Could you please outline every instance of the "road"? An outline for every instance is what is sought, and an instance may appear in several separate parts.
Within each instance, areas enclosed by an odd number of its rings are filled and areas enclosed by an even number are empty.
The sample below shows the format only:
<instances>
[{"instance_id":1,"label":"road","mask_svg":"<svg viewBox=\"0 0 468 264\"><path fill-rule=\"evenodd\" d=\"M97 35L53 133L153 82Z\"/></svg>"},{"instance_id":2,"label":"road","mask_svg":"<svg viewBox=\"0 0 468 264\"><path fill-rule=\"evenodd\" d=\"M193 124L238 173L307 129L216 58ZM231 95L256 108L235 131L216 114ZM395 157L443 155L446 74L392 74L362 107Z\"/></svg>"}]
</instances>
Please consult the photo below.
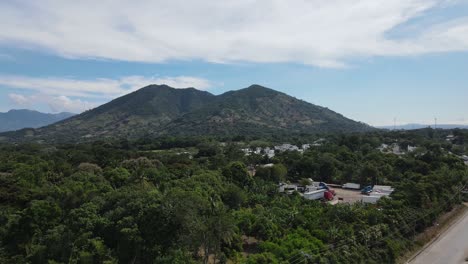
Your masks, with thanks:
<instances>
[{"instance_id":1,"label":"road","mask_svg":"<svg viewBox=\"0 0 468 264\"><path fill-rule=\"evenodd\" d=\"M415 264L449 264L468 263L464 261L468 256L468 210L465 210L464 215L459 219L447 230L442 234L430 245L426 248L415 258L408 263Z\"/></svg>"}]
</instances>

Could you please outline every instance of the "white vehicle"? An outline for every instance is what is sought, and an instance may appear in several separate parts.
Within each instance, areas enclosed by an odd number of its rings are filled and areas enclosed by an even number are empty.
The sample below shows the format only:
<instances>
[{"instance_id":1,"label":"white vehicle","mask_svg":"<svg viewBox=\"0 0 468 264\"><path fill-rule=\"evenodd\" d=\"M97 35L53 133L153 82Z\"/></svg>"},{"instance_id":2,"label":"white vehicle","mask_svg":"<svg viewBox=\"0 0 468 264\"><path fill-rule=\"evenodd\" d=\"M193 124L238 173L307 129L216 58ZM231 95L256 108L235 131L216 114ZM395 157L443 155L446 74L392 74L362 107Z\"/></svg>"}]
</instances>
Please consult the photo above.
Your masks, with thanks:
<instances>
[{"instance_id":1,"label":"white vehicle","mask_svg":"<svg viewBox=\"0 0 468 264\"><path fill-rule=\"evenodd\" d=\"M380 196L376 196L371 195L367 196L362 196L362 202L367 203L375 204L381 197Z\"/></svg>"},{"instance_id":2,"label":"white vehicle","mask_svg":"<svg viewBox=\"0 0 468 264\"><path fill-rule=\"evenodd\" d=\"M342 188L345 189L351 189L360 190L361 188L360 189L360 184L352 183L344 183L346 184L342 185Z\"/></svg>"},{"instance_id":3,"label":"white vehicle","mask_svg":"<svg viewBox=\"0 0 468 264\"><path fill-rule=\"evenodd\" d=\"M278 192L279 191L281 193L291 194L296 191L297 191L297 186L292 184L290 184L280 183Z\"/></svg>"},{"instance_id":4,"label":"white vehicle","mask_svg":"<svg viewBox=\"0 0 468 264\"><path fill-rule=\"evenodd\" d=\"M324 195L327 190L325 189L320 189L318 190L317 190L305 193L303 195L304 198L310 200L319 200L324 198Z\"/></svg>"},{"instance_id":5,"label":"white vehicle","mask_svg":"<svg viewBox=\"0 0 468 264\"><path fill-rule=\"evenodd\" d=\"M390 194L395 190L390 186L378 185L374 185L373 187L373 191L381 193L385 193Z\"/></svg>"}]
</instances>

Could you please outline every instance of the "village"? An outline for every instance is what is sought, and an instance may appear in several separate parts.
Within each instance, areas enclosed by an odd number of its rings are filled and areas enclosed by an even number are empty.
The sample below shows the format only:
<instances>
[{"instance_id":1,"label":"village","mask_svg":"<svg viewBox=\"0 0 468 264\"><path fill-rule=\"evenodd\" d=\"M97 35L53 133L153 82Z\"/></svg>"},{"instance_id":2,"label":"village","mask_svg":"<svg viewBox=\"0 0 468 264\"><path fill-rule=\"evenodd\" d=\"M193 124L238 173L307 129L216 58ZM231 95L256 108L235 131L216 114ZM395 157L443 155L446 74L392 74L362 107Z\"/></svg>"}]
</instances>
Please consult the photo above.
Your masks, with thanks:
<instances>
[{"instance_id":1,"label":"village","mask_svg":"<svg viewBox=\"0 0 468 264\"><path fill-rule=\"evenodd\" d=\"M317 182L309 178L306 183L290 183L280 182L278 186L278 192L288 195L292 195L296 193L308 200L319 200L333 205L341 203L345 203L350 204L358 202L374 204L383 197L389 197L394 190L391 186L381 185L374 185L362 186L356 183L348 183L341 185L321 182ZM326 139L320 138L312 143L299 146L286 143L272 147L264 147L266 148L257 147L253 149L249 148L241 149L247 157L253 154L266 156L270 159L276 156L275 154L287 151L295 151L302 153L312 147L318 147L325 143ZM382 144L377 149L383 153L401 155L415 151L416 147L408 145L406 149L402 149L397 143L389 144ZM249 173L255 175L255 166L249 166ZM262 167L273 167L273 162L268 164L256 165Z\"/></svg>"},{"instance_id":2,"label":"village","mask_svg":"<svg viewBox=\"0 0 468 264\"><path fill-rule=\"evenodd\" d=\"M302 183L292 183L280 182L278 185L278 192L288 195L292 195L296 193L308 200L319 200L333 205L341 203L353 204L359 202L373 204L377 203L383 197L389 198L394 190L393 186L383 185L372 185L362 186L356 183L346 183L342 185L321 182L317 182L309 178L307 184ZM257 147L253 149L249 148L241 149L247 157L253 154L266 156L270 159L274 157L277 153L281 153L287 151L295 151L303 153L312 147L319 147L327 141L320 137L319 139L310 144L303 144L298 146L286 143L272 147L264 147L266 148ZM399 156L414 152L419 148L408 144L404 149L397 143L385 144L383 143L377 148L381 153L398 155ZM455 155L459 158L463 160L466 165L468 165L468 155L463 155L459 156ZM255 174L255 167L250 165L249 170L250 174ZM447 142L454 140L453 134L446 137ZM263 167L270 167L275 164L269 163L270 164L256 165Z\"/></svg>"}]
</instances>

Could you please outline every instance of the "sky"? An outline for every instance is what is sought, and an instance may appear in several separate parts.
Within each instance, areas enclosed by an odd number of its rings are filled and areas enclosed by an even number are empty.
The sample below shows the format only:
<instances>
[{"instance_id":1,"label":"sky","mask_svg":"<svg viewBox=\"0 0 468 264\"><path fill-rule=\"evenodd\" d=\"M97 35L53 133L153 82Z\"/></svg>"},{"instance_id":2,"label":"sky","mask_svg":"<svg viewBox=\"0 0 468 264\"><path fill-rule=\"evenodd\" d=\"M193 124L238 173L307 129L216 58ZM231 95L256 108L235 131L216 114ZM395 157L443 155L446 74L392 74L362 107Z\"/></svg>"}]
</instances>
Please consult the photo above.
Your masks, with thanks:
<instances>
[{"instance_id":1,"label":"sky","mask_svg":"<svg viewBox=\"0 0 468 264\"><path fill-rule=\"evenodd\" d=\"M0 6L0 112L16 109L30 109L53 113L65 111L79 113L150 84L167 84L176 88L194 87L217 94L258 84L280 91L309 102L326 107L353 119L377 126L410 123L432 124L436 117L439 124L468 124L468 0L273 0L263 1L245 0L207 1L158 0L122 1L60 1L48 0L34 1L2 0Z\"/></svg>"}]
</instances>

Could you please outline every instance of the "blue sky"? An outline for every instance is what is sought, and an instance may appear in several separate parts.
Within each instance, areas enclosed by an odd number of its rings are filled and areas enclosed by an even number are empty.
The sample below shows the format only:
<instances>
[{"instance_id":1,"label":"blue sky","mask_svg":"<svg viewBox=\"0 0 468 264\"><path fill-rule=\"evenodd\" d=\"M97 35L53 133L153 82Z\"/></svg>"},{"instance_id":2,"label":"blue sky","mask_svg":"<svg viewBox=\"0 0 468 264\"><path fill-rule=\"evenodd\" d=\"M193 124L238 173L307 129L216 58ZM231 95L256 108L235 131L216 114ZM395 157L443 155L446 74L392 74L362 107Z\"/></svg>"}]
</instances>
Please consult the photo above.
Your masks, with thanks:
<instances>
[{"instance_id":1,"label":"blue sky","mask_svg":"<svg viewBox=\"0 0 468 264\"><path fill-rule=\"evenodd\" d=\"M77 3L44 0L40 4L29 1L3 1L0 5L0 84L0 112L15 108L26 108L49 112L71 111L78 112L91 108L151 83L165 83L178 88L193 86L217 94L246 87L254 83L273 88L309 102L327 107L348 117L374 125L392 124L395 117L398 123L432 123L436 116L439 123L468 124L468 1L434 0L288 1L287 5L282 1L199 1L195 4L182 1L142 1L138 4L122 1L109 4L84 1Z\"/></svg>"}]
</instances>

